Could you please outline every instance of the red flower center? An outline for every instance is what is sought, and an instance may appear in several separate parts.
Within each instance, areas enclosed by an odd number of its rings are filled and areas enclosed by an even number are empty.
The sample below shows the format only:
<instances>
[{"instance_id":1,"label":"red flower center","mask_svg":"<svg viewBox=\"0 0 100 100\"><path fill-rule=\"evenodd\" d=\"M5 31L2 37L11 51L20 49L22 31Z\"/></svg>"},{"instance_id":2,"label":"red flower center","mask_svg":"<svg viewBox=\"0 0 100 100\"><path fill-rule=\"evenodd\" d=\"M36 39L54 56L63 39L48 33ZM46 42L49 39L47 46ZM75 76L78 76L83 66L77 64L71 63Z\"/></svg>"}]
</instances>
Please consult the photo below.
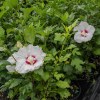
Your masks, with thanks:
<instances>
[{"instance_id":1,"label":"red flower center","mask_svg":"<svg viewBox=\"0 0 100 100\"><path fill-rule=\"evenodd\" d=\"M34 55L26 57L26 63L30 65L32 65L36 63L37 61L36 57Z\"/></svg>"},{"instance_id":2,"label":"red flower center","mask_svg":"<svg viewBox=\"0 0 100 100\"><path fill-rule=\"evenodd\" d=\"M81 36L86 37L88 33L88 30L84 29L86 30L82 30L81 32Z\"/></svg>"},{"instance_id":3,"label":"red flower center","mask_svg":"<svg viewBox=\"0 0 100 100\"><path fill-rule=\"evenodd\" d=\"M81 33L83 32L88 33L88 30L84 29L86 30L82 30Z\"/></svg>"}]
</instances>

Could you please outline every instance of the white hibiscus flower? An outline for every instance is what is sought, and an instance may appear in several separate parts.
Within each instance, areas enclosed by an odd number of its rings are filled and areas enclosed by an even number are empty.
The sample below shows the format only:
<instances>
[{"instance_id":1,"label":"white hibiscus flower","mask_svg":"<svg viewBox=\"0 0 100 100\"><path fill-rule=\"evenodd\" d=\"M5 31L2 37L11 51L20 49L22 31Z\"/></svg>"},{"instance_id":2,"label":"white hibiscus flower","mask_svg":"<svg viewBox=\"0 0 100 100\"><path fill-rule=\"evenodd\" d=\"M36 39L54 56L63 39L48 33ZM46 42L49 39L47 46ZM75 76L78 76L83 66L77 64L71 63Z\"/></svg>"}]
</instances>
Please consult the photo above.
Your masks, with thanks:
<instances>
[{"instance_id":1,"label":"white hibiscus flower","mask_svg":"<svg viewBox=\"0 0 100 100\"><path fill-rule=\"evenodd\" d=\"M39 67L43 65L44 59L44 58L46 55L39 46L34 46L30 44L31 45L29 45L26 47L20 48L18 52L14 52L16 53L12 54L11 58L10 56L7 61L11 63L12 65L10 65L6 66L7 70L10 72L18 71L17 72L22 74L25 73L29 73L27 72L32 71L39 68ZM14 67L13 63L14 64L16 65Z\"/></svg>"},{"instance_id":2,"label":"white hibiscus flower","mask_svg":"<svg viewBox=\"0 0 100 100\"><path fill-rule=\"evenodd\" d=\"M95 31L95 28L87 23L88 22L84 22L82 21L79 25L74 28L74 31L77 31L75 35L74 36L74 40L78 43L86 42L91 40Z\"/></svg>"}]
</instances>

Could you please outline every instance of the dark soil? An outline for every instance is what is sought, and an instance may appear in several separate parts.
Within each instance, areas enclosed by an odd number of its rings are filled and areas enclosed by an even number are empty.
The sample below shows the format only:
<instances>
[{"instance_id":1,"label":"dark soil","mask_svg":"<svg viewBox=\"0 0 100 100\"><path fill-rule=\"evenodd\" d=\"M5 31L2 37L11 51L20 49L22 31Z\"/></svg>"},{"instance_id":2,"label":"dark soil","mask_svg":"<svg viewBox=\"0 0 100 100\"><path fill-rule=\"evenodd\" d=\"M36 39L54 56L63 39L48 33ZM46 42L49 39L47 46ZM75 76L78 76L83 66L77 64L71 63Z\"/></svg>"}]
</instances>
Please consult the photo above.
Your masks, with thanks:
<instances>
[{"instance_id":1,"label":"dark soil","mask_svg":"<svg viewBox=\"0 0 100 100\"><path fill-rule=\"evenodd\" d=\"M1 93L0 91L0 100L9 100L7 98L7 94L5 93Z\"/></svg>"}]
</instances>

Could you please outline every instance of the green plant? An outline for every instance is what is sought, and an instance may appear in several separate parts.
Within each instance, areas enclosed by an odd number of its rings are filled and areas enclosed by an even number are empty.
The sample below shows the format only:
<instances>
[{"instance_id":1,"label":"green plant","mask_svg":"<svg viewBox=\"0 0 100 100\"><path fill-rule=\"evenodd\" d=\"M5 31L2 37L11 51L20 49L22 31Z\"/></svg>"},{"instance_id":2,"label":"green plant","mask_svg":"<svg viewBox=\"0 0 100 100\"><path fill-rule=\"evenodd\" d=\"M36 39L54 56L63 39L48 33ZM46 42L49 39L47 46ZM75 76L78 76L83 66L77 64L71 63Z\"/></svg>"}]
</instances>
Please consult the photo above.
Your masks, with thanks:
<instances>
[{"instance_id":1,"label":"green plant","mask_svg":"<svg viewBox=\"0 0 100 100\"><path fill-rule=\"evenodd\" d=\"M100 23L99 16L100 18L99 7L99 2L98 4L96 0L87 1L89 0L33 0L1 0L0 3L0 59L0 77L1 91L7 91L8 93L8 98L12 99L16 98L19 100L26 100L31 98L31 100L53 100L51 99L57 100L57 98L60 98L61 100L68 99L68 97L72 95L69 91L71 87L71 81L75 79L77 79L77 75L82 75L83 72L90 73L92 68L95 68L95 65L89 61L90 58L92 54L95 55L100 55L99 49L100 45L100 31L99 33L100 28L99 21ZM34 45L39 45L43 50L46 54L46 56L44 60L44 64L38 69L28 73L24 74L20 74L16 72L12 72L12 73L7 71L6 66L10 64L5 60L9 59L7 58L24 46L26 47L26 46L30 44ZM75 42L73 37L74 37L75 32L73 32L73 28L82 20L87 21L96 28L96 31L91 41L85 43L81 43L81 44Z\"/></svg>"}]
</instances>

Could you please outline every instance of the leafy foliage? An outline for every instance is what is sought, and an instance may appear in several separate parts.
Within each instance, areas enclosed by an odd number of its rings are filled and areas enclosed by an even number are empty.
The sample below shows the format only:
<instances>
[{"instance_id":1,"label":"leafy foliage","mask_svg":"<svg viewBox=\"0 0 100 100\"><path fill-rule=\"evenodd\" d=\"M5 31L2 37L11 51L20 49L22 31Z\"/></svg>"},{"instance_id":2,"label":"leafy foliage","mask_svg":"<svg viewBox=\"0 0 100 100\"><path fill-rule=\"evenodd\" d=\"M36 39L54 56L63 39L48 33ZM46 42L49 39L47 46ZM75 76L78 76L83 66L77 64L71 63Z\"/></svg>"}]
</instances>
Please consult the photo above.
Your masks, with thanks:
<instances>
[{"instance_id":1,"label":"leafy foliage","mask_svg":"<svg viewBox=\"0 0 100 100\"><path fill-rule=\"evenodd\" d=\"M88 71L93 67L93 63L90 65L89 59L91 58L91 55L100 55L100 20L100 12L99 14L100 8L100 4L99 0L1 0L0 3L0 79L1 91L7 91L8 93L8 98L12 100L16 98L19 100L25 100L29 99L34 100L57 100L58 96L60 100L68 99L68 97L72 95L69 90L71 89L71 81L76 78L77 74L81 76L82 72ZM17 73L11 73L7 71L6 66L8 63L6 60L12 53L17 51L20 47L28 45L29 44L38 45L42 47L44 52L46 53L46 56L44 61L44 65L39 69L29 73L20 75ZM79 44L75 42L73 38L74 35L73 28L82 20L89 22L91 25L95 26L96 30L93 38L90 42ZM88 67L85 66L90 66L90 68Z\"/></svg>"}]
</instances>

